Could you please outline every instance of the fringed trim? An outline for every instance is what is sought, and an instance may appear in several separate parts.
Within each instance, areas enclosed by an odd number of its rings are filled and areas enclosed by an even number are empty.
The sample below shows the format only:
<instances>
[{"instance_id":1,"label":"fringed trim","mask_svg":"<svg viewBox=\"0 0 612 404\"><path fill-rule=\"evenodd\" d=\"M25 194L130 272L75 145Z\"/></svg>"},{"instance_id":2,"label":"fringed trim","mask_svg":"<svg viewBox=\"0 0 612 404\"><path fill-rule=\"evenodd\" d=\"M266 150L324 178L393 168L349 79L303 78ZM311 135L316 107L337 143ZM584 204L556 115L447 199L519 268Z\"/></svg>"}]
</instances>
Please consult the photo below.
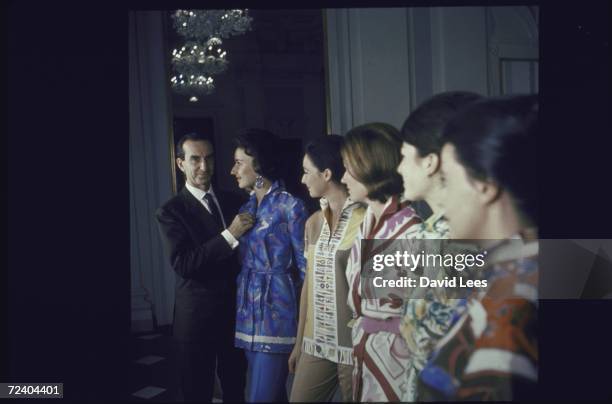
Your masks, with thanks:
<instances>
[{"instance_id":1,"label":"fringed trim","mask_svg":"<svg viewBox=\"0 0 612 404\"><path fill-rule=\"evenodd\" d=\"M353 349L351 348L339 347L338 351L339 353L338 363L348 365L353 365L353 359L352 355L353 353Z\"/></svg>"},{"instance_id":2,"label":"fringed trim","mask_svg":"<svg viewBox=\"0 0 612 404\"><path fill-rule=\"evenodd\" d=\"M302 351L312 356L329 360L335 363L338 363L346 365L353 365L352 355L352 348L344 347L331 347L317 344L312 340L307 338L303 338Z\"/></svg>"},{"instance_id":3,"label":"fringed trim","mask_svg":"<svg viewBox=\"0 0 612 404\"><path fill-rule=\"evenodd\" d=\"M303 337L302 351L312 356L315 356L315 345L313 341Z\"/></svg>"}]
</instances>

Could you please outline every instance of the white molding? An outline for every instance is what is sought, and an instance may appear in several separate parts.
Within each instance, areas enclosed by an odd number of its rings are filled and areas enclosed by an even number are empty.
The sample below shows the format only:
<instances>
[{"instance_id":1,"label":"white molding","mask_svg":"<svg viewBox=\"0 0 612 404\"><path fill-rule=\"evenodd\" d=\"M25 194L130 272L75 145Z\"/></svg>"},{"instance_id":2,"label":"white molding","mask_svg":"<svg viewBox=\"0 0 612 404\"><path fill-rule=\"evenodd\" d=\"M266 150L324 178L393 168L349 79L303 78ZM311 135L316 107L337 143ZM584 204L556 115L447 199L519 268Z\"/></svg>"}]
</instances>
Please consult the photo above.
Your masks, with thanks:
<instances>
[{"instance_id":1,"label":"white molding","mask_svg":"<svg viewBox=\"0 0 612 404\"><path fill-rule=\"evenodd\" d=\"M430 8L431 35L432 59L432 84L433 94L446 91L445 67L444 36L444 21L443 8L439 7Z\"/></svg>"},{"instance_id":2,"label":"white molding","mask_svg":"<svg viewBox=\"0 0 612 404\"><path fill-rule=\"evenodd\" d=\"M361 35L362 24L361 19L367 10L359 9L348 9L349 49L350 49L348 63L350 67L351 75L351 102L353 112L351 126L360 125L366 122L365 105L365 99L363 65L364 61L363 56L363 43Z\"/></svg>"},{"instance_id":3,"label":"white molding","mask_svg":"<svg viewBox=\"0 0 612 404\"><path fill-rule=\"evenodd\" d=\"M374 121L386 122L400 127L410 110L415 95L410 76L411 52L408 16L408 8L359 8L359 9L327 10L328 36L328 62L332 131L336 133L344 134L354 126Z\"/></svg>"},{"instance_id":4,"label":"white molding","mask_svg":"<svg viewBox=\"0 0 612 404\"><path fill-rule=\"evenodd\" d=\"M328 63L330 98L330 127L333 132L343 134L353 126L375 120L384 121L401 126L400 115L407 115L419 103L434 94L451 90L475 91L484 95L494 95L500 92L499 58L538 58L536 15L527 6L499 7L445 7L384 9L374 8L326 10L327 18ZM500 29L497 14L508 15L515 28L504 22L505 38L499 38L494 34ZM388 109L380 108L387 101Z\"/></svg>"},{"instance_id":5,"label":"white molding","mask_svg":"<svg viewBox=\"0 0 612 404\"><path fill-rule=\"evenodd\" d=\"M528 59L539 60L539 41L538 22L528 6L509 6L507 7L486 7L486 17L488 40L487 48L488 82L491 95L502 95L501 59ZM536 77L532 77L538 87L539 79L536 71Z\"/></svg>"},{"instance_id":6,"label":"white molding","mask_svg":"<svg viewBox=\"0 0 612 404\"><path fill-rule=\"evenodd\" d=\"M354 110L352 102L353 78L350 49L350 22L349 10L342 10L339 15L340 19L337 28L339 31L339 47L340 51L338 55L341 59L338 60L339 68L339 84L341 85L337 100L339 103L340 118L341 118L340 132L343 136L353 125L354 121Z\"/></svg>"},{"instance_id":7,"label":"white molding","mask_svg":"<svg viewBox=\"0 0 612 404\"><path fill-rule=\"evenodd\" d=\"M430 9L431 25L432 73L433 94L454 90L464 90L477 92L486 95L488 87L487 82L486 40L485 7L439 7Z\"/></svg>"},{"instance_id":8,"label":"white molding","mask_svg":"<svg viewBox=\"0 0 612 404\"><path fill-rule=\"evenodd\" d=\"M325 70L327 70L328 84L328 99L327 99L329 112L328 117L329 121L328 125L331 133L344 134L341 131L339 107L338 97L340 92L339 73L339 60L338 19L338 10L324 9L325 16L326 44L327 54Z\"/></svg>"},{"instance_id":9,"label":"white molding","mask_svg":"<svg viewBox=\"0 0 612 404\"><path fill-rule=\"evenodd\" d=\"M332 133L343 135L353 126L354 119L353 118L352 89L353 91L351 64L350 44L349 9L326 9L327 34L328 64L327 66L329 77L330 128Z\"/></svg>"},{"instance_id":10,"label":"white molding","mask_svg":"<svg viewBox=\"0 0 612 404\"><path fill-rule=\"evenodd\" d=\"M414 12L414 8L407 8L406 10L407 36L408 34L407 42L408 50L407 48L408 56L409 80L410 86L409 90L410 102L410 113L415 109L417 105L416 82L417 81L416 74L416 57L415 53L416 45L415 36L416 36L414 28L415 24Z\"/></svg>"},{"instance_id":11,"label":"white molding","mask_svg":"<svg viewBox=\"0 0 612 404\"><path fill-rule=\"evenodd\" d=\"M414 93L414 99L410 100L411 111L428 98L433 95L433 83L434 75L432 35L431 16L431 8L408 8L409 16L407 20L411 37L408 42L409 50L409 55L412 59L412 66L410 66L412 73L410 80L411 93Z\"/></svg>"}]
</instances>

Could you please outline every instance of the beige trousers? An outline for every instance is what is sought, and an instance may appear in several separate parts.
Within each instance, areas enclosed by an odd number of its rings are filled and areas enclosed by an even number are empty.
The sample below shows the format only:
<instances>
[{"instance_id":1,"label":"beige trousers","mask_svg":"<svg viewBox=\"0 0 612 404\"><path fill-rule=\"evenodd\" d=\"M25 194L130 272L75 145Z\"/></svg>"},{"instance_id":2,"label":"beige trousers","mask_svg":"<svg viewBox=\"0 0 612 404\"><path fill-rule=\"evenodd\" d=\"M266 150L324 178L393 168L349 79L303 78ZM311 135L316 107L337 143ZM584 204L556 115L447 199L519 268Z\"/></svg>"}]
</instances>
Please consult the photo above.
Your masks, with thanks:
<instances>
[{"instance_id":1,"label":"beige trousers","mask_svg":"<svg viewBox=\"0 0 612 404\"><path fill-rule=\"evenodd\" d=\"M343 402L350 402L352 398L352 374L353 366L335 363L326 359L319 358L302 352L297 364L291 393L289 402L328 402L332 399L336 389L339 385Z\"/></svg>"}]
</instances>

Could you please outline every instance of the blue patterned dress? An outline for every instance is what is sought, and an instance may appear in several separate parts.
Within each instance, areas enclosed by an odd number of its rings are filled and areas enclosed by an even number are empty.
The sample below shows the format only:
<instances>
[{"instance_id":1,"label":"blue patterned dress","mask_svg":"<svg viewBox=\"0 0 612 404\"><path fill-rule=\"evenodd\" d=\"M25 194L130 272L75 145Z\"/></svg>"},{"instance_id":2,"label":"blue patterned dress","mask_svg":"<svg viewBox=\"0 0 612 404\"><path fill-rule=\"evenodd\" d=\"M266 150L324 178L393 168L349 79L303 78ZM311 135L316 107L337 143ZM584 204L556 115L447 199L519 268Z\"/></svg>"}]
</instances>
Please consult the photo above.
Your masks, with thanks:
<instances>
[{"instance_id":1,"label":"blue patterned dress","mask_svg":"<svg viewBox=\"0 0 612 404\"><path fill-rule=\"evenodd\" d=\"M255 226L240 238L239 252L243 268L237 279L237 308L235 346L246 350L273 353L290 353L296 340L299 299L299 293L304 277L306 265L304 254L304 227L308 214L303 202L289 193L276 180L262 200L258 208L254 192L246 204L241 207L240 212L248 212L256 217Z\"/></svg>"}]
</instances>

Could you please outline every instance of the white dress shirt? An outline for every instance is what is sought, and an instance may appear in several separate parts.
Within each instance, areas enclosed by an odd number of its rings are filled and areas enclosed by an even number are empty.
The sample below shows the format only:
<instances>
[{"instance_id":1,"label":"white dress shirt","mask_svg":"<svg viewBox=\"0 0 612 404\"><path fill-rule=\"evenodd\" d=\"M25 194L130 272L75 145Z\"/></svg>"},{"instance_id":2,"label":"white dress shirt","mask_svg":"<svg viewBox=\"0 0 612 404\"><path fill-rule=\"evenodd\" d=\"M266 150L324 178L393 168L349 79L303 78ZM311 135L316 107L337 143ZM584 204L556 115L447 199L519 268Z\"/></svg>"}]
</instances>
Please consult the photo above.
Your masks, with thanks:
<instances>
[{"instance_id":1,"label":"white dress shirt","mask_svg":"<svg viewBox=\"0 0 612 404\"><path fill-rule=\"evenodd\" d=\"M209 213L213 214L211 208L208 204L205 198L206 194L211 194L213 200L219 211L224 229L221 234L225 239L231 247L232 249L236 248L239 244L238 240L227 230L227 226L225 222L221 208L213 190L212 185L210 186L208 191L204 191L198 188L194 187L187 183L184 183L187 189L195 198L199 200Z\"/></svg>"}]
</instances>

